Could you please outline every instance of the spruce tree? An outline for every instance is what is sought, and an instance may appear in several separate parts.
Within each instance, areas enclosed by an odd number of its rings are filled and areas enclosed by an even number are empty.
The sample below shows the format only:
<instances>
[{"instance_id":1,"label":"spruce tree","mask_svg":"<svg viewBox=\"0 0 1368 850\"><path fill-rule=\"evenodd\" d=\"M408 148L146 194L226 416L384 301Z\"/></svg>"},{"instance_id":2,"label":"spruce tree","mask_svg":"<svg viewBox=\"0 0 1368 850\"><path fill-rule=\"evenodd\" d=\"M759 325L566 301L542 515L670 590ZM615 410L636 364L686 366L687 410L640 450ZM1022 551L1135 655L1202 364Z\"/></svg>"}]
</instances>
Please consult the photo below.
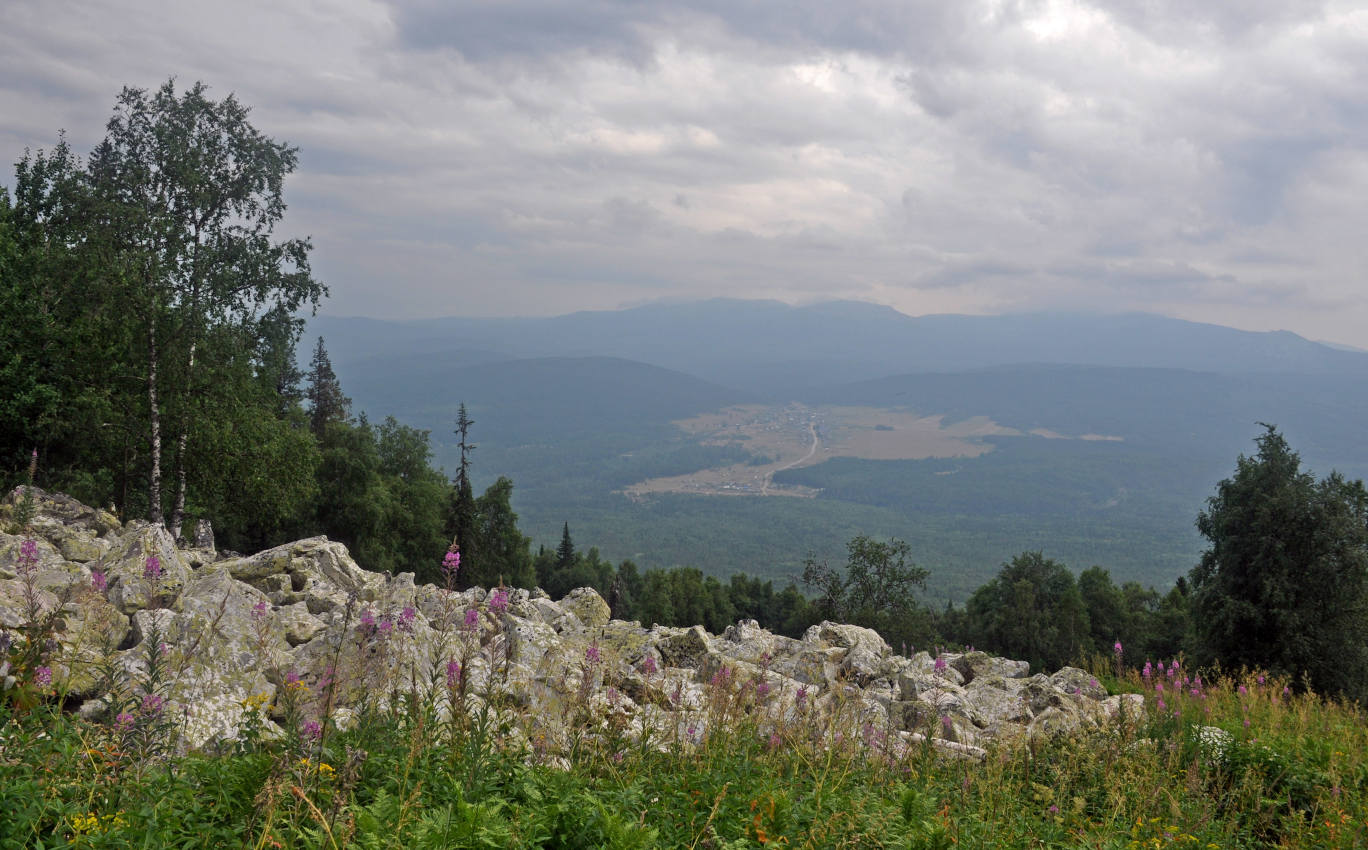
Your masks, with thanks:
<instances>
[{"instance_id":1,"label":"spruce tree","mask_svg":"<svg viewBox=\"0 0 1368 850\"><path fill-rule=\"evenodd\" d=\"M307 377L308 387L306 395L310 404L310 428L316 436L321 437L329 422L345 422L349 414L351 400L343 394L326 349L324 339L320 336L317 340Z\"/></svg>"},{"instance_id":2,"label":"spruce tree","mask_svg":"<svg viewBox=\"0 0 1368 850\"><path fill-rule=\"evenodd\" d=\"M564 525L562 538L557 550L556 563L556 571L568 570L574 566L575 560L575 547L568 528L568 521Z\"/></svg>"}]
</instances>

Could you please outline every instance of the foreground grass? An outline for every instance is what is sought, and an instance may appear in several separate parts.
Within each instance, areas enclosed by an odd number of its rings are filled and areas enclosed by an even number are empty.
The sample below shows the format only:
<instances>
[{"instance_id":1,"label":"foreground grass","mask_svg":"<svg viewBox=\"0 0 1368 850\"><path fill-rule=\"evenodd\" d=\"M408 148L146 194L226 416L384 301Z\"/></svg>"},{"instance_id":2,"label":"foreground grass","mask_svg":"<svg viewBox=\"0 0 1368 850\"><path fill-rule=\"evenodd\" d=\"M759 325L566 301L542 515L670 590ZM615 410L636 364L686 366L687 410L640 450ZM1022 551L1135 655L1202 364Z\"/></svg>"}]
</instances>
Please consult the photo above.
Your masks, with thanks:
<instances>
[{"instance_id":1,"label":"foreground grass","mask_svg":"<svg viewBox=\"0 0 1368 850\"><path fill-rule=\"evenodd\" d=\"M438 721L437 705L412 701L397 710L369 713L348 732L324 731L320 739L266 741L252 734L223 752L174 758L157 755L155 730L90 724L48 705L0 714L0 847L403 847L684 847L691 848L814 847L1368 847L1368 724L1358 708L1285 692L1283 683L1251 676L1210 687L1162 670L1149 680L1133 675L1114 685L1147 693L1147 713L1111 732L1096 732L1048 744L1000 748L984 763L946 760L928 747L892 757L879 751L877 734L856 742L795 728L765 738L742 717L701 741L633 742L611 728L584 735L565 757L548 757L488 713L459 723Z\"/></svg>"}]
</instances>

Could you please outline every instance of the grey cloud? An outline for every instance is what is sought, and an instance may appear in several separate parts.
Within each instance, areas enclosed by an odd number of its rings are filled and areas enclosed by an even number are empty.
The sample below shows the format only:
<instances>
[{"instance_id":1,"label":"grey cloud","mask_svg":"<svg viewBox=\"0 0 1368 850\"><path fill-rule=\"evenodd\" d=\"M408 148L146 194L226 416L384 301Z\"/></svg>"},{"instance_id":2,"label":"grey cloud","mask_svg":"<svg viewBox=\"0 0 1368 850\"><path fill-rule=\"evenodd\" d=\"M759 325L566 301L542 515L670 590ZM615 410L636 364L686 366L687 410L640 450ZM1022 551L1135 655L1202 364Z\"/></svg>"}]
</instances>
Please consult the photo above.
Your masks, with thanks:
<instances>
[{"instance_id":1,"label":"grey cloud","mask_svg":"<svg viewBox=\"0 0 1368 850\"><path fill-rule=\"evenodd\" d=\"M854 51L886 56L943 54L961 38L972 5L921 0L850 0L837 4L815 0L694 0L672 3L637 2L633 0L590 0L571 4L550 0L508 0L453 4L434 0L397 0L392 4L404 43L424 49L450 48L479 61L506 56L537 57L579 51L612 55L635 64L645 64L653 52L653 39L659 36L707 42L730 37L782 49Z\"/></svg>"}]
</instances>

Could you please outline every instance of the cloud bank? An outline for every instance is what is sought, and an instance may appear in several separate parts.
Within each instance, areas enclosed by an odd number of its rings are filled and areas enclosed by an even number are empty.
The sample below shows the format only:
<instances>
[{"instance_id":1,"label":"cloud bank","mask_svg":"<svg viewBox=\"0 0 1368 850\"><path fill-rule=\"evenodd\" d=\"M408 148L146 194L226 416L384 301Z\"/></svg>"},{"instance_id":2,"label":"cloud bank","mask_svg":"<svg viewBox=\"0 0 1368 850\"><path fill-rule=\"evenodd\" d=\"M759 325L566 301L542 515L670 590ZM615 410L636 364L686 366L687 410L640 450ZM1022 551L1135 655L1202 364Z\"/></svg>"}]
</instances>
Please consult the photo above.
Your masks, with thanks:
<instances>
[{"instance_id":1,"label":"cloud bank","mask_svg":"<svg viewBox=\"0 0 1368 850\"><path fill-rule=\"evenodd\" d=\"M120 85L154 87L169 76L238 94L263 132L301 147L301 168L287 186L290 228L314 236L316 271L334 290L327 312L391 317L448 314L542 314L690 297L852 298L884 302L908 313L1139 309L1256 329L1282 328L1368 348L1363 225L1368 192L1368 8L1340 2L1065 0L668 2L513 0L318 0L308 3L116 3L111 0L10 1L0 33L0 153L13 162L27 146L50 146L63 127L79 151L96 143Z\"/></svg>"}]
</instances>

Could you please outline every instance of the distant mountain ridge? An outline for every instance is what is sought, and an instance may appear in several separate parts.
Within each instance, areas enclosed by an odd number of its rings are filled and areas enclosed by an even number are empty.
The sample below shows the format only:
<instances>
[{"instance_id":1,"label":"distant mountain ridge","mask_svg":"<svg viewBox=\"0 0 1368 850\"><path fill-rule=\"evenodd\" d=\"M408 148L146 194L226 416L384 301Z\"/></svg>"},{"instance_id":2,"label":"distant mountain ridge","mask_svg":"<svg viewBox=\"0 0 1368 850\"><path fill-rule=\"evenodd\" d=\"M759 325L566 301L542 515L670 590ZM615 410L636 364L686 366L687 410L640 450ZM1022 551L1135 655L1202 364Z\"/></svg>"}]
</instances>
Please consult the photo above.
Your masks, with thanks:
<instances>
[{"instance_id":1,"label":"distant mountain ridge","mask_svg":"<svg viewBox=\"0 0 1368 850\"><path fill-rule=\"evenodd\" d=\"M588 311L547 318L448 318L396 321L319 316L310 323L309 336L323 334L337 364L461 347L496 357L606 356L640 361L740 389L765 393L913 373L951 372L1030 363L1179 369L1224 373L1289 374L1342 374L1368 378L1368 354L1314 342L1287 331L1254 332L1139 313L1101 315L1044 313L975 316L947 314L910 317L883 305L838 300L796 307L773 301L714 299L687 303L654 304L614 311Z\"/></svg>"}]
</instances>

